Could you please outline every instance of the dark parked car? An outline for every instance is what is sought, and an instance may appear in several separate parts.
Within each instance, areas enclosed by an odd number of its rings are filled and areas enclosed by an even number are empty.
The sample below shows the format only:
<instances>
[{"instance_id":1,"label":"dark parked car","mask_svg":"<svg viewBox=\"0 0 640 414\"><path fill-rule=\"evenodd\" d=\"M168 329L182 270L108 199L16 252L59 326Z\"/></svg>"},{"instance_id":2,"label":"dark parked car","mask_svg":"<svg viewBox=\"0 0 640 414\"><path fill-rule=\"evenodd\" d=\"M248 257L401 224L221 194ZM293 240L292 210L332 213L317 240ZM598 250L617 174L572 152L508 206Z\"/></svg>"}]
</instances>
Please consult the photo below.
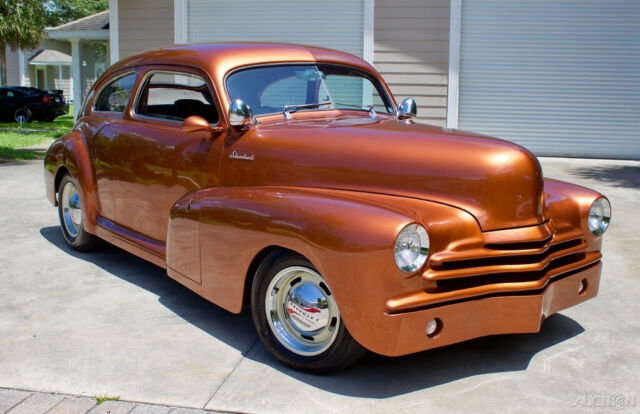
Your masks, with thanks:
<instances>
[{"instance_id":1,"label":"dark parked car","mask_svg":"<svg viewBox=\"0 0 640 414\"><path fill-rule=\"evenodd\" d=\"M0 90L0 116L3 121L10 120L14 120L19 123L28 122L34 120L51 122L57 117L68 113L69 107L65 100L62 90L45 90L29 87L2 87Z\"/></svg>"}]
</instances>

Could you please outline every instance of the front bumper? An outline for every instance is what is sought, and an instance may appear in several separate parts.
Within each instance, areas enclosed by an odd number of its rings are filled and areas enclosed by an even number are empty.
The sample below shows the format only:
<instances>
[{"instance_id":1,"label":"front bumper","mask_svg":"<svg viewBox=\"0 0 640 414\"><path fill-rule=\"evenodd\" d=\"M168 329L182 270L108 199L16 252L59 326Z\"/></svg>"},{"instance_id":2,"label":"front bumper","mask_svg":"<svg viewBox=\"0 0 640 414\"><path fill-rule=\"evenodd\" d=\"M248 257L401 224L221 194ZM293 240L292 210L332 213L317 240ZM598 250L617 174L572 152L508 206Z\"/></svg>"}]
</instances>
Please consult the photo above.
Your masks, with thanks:
<instances>
[{"instance_id":1,"label":"front bumper","mask_svg":"<svg viewBox=\"0 0 640 414\"><path fill-rule=\"evenodd\" d=\"M460 342L484 336L501 334L532 333L538 332L544 319L557 312L587 300L597 295L602 264L598 262L589 267L551 280L543 289L531 292L505 293L498 295L466 300L425 309L386 315L388 331L385 337L392 341L387 343L384 350L379 348L376 352L391 356L403 355ZM427 336L425 331L427 322L437 317L441 323L438 333L432 337ZM577 291L581 282L587 284L582 294Z\"/></svg>"}]
</instances>

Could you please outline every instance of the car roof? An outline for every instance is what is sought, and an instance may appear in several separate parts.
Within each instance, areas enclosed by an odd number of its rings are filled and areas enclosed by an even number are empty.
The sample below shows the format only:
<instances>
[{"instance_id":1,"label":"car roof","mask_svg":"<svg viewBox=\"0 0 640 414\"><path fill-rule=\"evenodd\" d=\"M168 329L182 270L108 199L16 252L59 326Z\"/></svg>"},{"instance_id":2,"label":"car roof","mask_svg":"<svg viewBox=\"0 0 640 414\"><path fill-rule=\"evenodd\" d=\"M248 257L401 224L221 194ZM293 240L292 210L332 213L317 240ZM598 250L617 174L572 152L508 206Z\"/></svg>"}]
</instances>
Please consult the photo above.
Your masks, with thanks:
<instances>
[{"instance_id":1,"label":"car roof","mask_svg":"<svg viewBox=\"0 0 640 414\"><path fill-rule=\"evenodd\" d=\"M217 72L227 72L233 68L250 65L296 61L297 62L332 62L350 64L358 66L369 66L365 61L353 55L343 52L318 47L281 43L245 42L241 43L198 43L186 45L173 45L149 50L121 61L117 66L133 66L152 63L175 64L182 64L186 63L195 64L204 68L215 66Z\"/></svg>"},{"instance_id":2,"label":"car roof","mask_svg":"<svg viewBox=\"0 0 640 414\"><path fill-rule=\"evenodd\" d=\"M297 63L316 62L343 64L362 69L375 74L375 69L364 60L348 53L318 47L281 43L247 42L227 42L225 43L199 43L184 45L172 45L143 52L125 59L115 64L105 73L105 77L110 77L112 73L123 69L149 65L182 65L198 67L210 74L216 88L223 89L224 78L227 73L237 68L255 65L295 62Z\"/></svg>"}]
</instances>

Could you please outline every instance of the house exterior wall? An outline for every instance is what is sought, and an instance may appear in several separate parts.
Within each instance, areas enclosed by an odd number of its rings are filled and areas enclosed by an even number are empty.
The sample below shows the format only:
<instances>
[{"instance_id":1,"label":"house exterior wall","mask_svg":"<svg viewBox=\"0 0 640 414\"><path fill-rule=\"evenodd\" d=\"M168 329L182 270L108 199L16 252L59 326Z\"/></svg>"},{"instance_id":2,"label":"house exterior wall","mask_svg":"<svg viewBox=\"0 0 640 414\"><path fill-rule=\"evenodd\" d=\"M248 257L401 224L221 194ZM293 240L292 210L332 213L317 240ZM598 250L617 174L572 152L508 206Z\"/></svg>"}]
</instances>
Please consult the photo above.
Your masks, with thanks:
<instances>
[{"instance_id":1,"label":"house exterior wall","mask_svg":"<svg viewBox=\"0 0 640 414\"><path fill-rule=\"evenodd\" d=\"M17 50L12 52L10 47L6 47L5 54L6 52L6 69L7 75L6 86L20 86L19 56L19 52Z\"/></svg>"},{"instance_id":2,"label":"house exterior wall","mask_svg":"<svg viewBox=\"0 0 640 414\"><path fill-rule=\"evenodd\" d=\"M36 85L36 67L32 65L25 65L25 82L23 86L31 87L31 86L35 87Z\"/></svg>"},{"instance_id":3,"label":"house exterior wall","mask_svg":"<svg viewBox=\"0 0 640 414\"><path fill-rule=\"evenodd\" d=\"M36 79L37 74L36 69L36 65L31 65L28 60L38 51L45 49L55 50L71 56L71 47L69 42L61 40L51 39L45 39L37 48L24 51L25 67L25 86L31 86L36 87L37 84ZM63 90L65 98L70 98L72 94L72 90L70 70L69 66L62 66L62 81L60 78L59 67L56 65L47 65L46 78L47 76L47 85L49 89L58 89Z\"/></svg>"},{"instance_id":4,"label":"house exterior wall","mask_svg":"<svg viewBox=\"0 0 640 414\"><path fill-rule=\"evenodd\" d=\"M61 72L62 70L61 76L57 76L53 84L55 85L54 89L63 90L65 98L69 99L72 94L71 71L70 66L61 66Z\"/></svg>"},{"instance_id":5,"label":"house exterior wall","mask_svg":"<svg viewBox=\"0 0 640 414\"><path fill-rule=\"evenodd\" d=\"M82 61L81 64L82 90L82 102L97 79L96 72L96 66L100 65L100 66L105 68L109 66L109 57L108 44L105 42L81 42L80 47L80 52ZM105 45L105 47L100 49L96 46L101 43ZM107 51L103 56L100 51Z\"/></svg>"},{"instance_id":6,"label":"house exterior wall","mask_svg":"<svg viewBox=\"0 0 640 414\"><path fill-rule=\"evenodd\" d=\"M174 43L174 0L137 0L135 1L118 1L118 10L119 60L140 52L146 49L157 47Z\"/></svg>"},{"instance_id":7,"label":"house exterior wall","mask_svg":"<svg viewBox=\"0 0 640 414\"><path fill-rule=\"evenodd\" d=\"M400 100L408 96L415 98L418 104L418 121L442 126L446 125L447 103L450 2L446 0L376 0L374 12L374 65L382 74L389 84L395 96ZM146 49L174 43L174 0L141 0L134 2L118 1L119 59L125 58Z\"/></svg>"},{"instance_id":8,"label":"house exterior wall","mask_svg":"<svg viewBox=\"0 0 640 414\"><path fill-rule=\"evenodd\" d=\"M418 107L417 121L442 126L446 125L449 45L450 2L447 0L375 0L374 41L374 65L388 83L396 99L400 101L406 97L412 97L416 100Z\"/></svg>"}]
</instances>

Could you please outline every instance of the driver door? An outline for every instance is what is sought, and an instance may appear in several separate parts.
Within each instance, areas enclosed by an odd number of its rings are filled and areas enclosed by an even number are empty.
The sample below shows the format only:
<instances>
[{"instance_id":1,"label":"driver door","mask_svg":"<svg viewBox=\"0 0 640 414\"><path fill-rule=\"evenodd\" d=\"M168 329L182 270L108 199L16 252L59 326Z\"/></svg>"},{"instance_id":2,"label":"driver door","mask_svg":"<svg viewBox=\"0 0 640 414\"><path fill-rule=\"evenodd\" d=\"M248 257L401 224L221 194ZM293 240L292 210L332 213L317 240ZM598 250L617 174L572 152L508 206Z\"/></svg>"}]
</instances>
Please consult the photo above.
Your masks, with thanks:
<instances>
[{"instance_id":1,"label":"driver door","mask_svg":"<svg viewBox=\"0 0 640 414\"><path fill-rule=\"evenodd\" d=\"M200 189L219 185L219 168L225 128L217 128L220 119L217 101L205 76L190 68L162 67L149 67L143 73L126 122L116 134L114 142L114 172L112 177L115 194L115 217L118 225L130 230L152 250L162 249L167 239L168 220L173 205L187 193ZM182 128L183 120L190 116L199 116L208 120L212 129L188 132ZM197 237L197 223L191 223L192 230ZM197 246L197 238L190 243Z\"/></svg>"}]
</instances>

